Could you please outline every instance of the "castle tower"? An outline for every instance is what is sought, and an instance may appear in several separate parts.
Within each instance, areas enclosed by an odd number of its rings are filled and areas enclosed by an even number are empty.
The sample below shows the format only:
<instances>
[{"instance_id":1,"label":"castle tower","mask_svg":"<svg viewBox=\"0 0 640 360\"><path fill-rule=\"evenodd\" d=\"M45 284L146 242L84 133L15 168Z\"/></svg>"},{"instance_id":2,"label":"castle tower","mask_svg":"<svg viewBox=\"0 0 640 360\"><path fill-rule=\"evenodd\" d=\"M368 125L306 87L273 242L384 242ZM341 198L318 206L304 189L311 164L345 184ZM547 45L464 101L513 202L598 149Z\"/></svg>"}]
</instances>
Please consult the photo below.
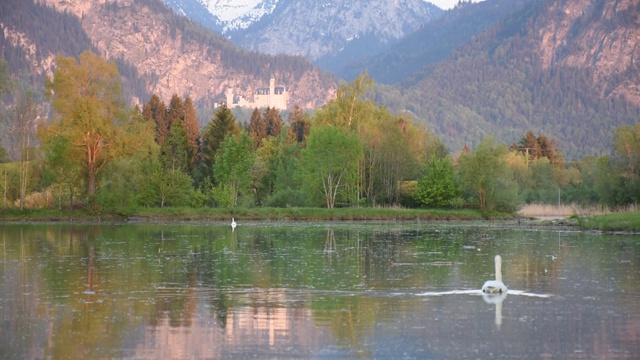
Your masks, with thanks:
<instances>
[{"instance_id":1,"label":"castle tower","mask_svg":"<svg viewBox=\"0 0 640 360\"><path fill-rule=\"evenodd\" d=\"M273 75L270 79L269 88L269 107L275 107L274 94L275 96L275 78Z\"/></svg>"},{"instance_id":2,"label":"castle tower","mask_svg":"<svg viewBox=\"0 0 640 360\"><path fill-rule=\"evenodd\" d=\"M231 88L227 88L225 91L226 106L230 108L233 106L234 100L233 102L234 98L233 89Z\"/></svg>"}]
</instances>

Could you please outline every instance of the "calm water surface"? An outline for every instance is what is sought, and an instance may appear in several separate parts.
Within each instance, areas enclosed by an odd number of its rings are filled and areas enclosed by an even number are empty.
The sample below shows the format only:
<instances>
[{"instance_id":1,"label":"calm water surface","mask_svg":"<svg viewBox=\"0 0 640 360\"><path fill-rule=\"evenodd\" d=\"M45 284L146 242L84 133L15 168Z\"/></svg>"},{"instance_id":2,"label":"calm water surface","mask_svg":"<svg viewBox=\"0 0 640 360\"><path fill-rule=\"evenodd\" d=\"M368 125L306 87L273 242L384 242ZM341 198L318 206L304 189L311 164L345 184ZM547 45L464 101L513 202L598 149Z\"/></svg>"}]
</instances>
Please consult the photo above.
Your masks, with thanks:
<instances>
[{"instance_id":1,"label":"calm water surface","mask_svg":"<svg viewBox=\"0 0 640 360\"><path fill-rule=\"evenodd\" d=\"M0 359L306 359L365 358L388 359L473 359L500 358L541 359L640 359L640 235L602 235L503 223L282 223L240 221L234 232L227 224L136 224L116 225L0 224ZM483 297L479 290L484 281L494 279L494 255L502 255L502 277L509 290L507 296Z\"/></svg>"}]
</instances>

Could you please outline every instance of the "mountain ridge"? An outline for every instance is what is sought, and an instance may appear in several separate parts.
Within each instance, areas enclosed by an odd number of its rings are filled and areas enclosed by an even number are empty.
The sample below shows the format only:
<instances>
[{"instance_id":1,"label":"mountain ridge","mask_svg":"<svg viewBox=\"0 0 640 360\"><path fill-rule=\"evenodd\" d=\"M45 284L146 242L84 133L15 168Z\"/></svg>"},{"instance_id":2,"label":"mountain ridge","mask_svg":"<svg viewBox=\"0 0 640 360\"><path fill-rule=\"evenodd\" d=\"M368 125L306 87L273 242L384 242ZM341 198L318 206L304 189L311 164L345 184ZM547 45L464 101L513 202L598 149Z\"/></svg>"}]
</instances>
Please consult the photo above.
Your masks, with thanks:
<instances>
[{"instance_id":1,"label":"mountain ridge","mask_svg":"<svg viewBox=\"0 0 640 360\"><path fill-rule=\"evenodd\" d=\"M635 123L640 116L640 49L640 9L639 0L523 0L524 6L462 42L436 61L423 54L406 53L390 70L405 65L410 74L392 85L376 84L375 101L396 113L413 114L414 119L433 131L454 152L466 146L474 147L487 135L507 144L515 142L527 131L555 137L561 150L569 160L585 155L606 153L610 147L614 127ZM158 93L166 102L172 94L189 95L196 101L213 103L229 87L250 101L254 87L265 87L272 76L288 87L291 98L290 107L296 104L306 109L317 108L335 96L338 78L322 71L301 56L267 55L239 48L223 37L169 10L162 2L155 0L82 1L46 0L66 15L43 15L62 21L77 13L76 25L62 28L46 19L33 19L30 32L11 28L11 22L23 16L7 17L7 12L1 13L3 55L25 71L39 67L44 70L30 75L36 80L53 68L52 57L62 46L60 37L49 36L42 45L32 41L36 33L63 34L70 46L90 48L117 62L130 83L125 87L145 89L132 92L141 102L146 93ZM488 0L480 4L469 4L451 10L445 16L462 14L465 7L498 4L505 0ZM83 34L74 34L81 25L88 39L79 41ZM23 7L26 2L8 0ZM408 57L417 62L409 67ZM459 21L473 21L468 17L461 17ZM22 65L14 59L25 58ZM433 25L425 25L417 34Z\"/></svg>"},{"instance_id":2,"label":"mountain ridge","mask_svg":"<svg viewBox=\"0 0 640 360\"><path fill-rule=\"evenodd\" d=\"M225 8L232 8L241 6L228 0L163 0L175 10L218 31L243 48L269 54L302 55L327 70L332 71L337 69L336 63L352 61L385 49L391 44L416 30L424 24L438 17L443 12L440 8L423 0L397 0L393 1L379 0L328 0L321 2L311 2L296 0L255 0L243 7L246 14L240 15L225 14ZM202 10L195 10L194 2L207 7L210 15L217 20L202 19ZM229 19L220 19L225 15Z\"/></svg>"},{"instance_id":3,"label":"mountain ridge","mask_svg":"<svg viewBox=\"0 0 640 360\"><path fill-rule=\"evenodd\" d=\"M640 72L637 64L640 59L640 51L628 52L628 46L640 42L640 16L633 1L618 1L614 4L601 0L531 1L519 11L508 16L492 27L474 37L464 46L454 51L448 60L425 67L395 90L377 95L380 102L396 111L412 112L445 140L452 149L474 146L484 137L493 136L498 142L515 143L527 131L555 137L561 149L569 160L589 154L598 155L610 151L613 131L618 126L634 124L640 116L640 101L634 93ZM624 33L626 45L599 47L600 51L593 51L589 44L594 38L605 44L614 44L622 38ZM621 22L619 16L629 16L630 11L633 15L628 22ZM615 63L615 68L603 66Z\"/></svg>"},{"instance_id":4,"label":"mountain ridge","mask_svg":"<svg viewBox=\"0 0 640 360\"><path fill-rule=\"evenodd\" d=\"M99 0L82 1L44 0L47 5L76 15L98 51L109 59L123 59L134 65L148 86L148 91L159 95L167 101L174 94L188 94L196 101L219 98L227 88L234 88L246 97L251 97L253 88L267 86L270 78L274 75L279 83L285 85L289 90L292 108L295 103L303 108L313 108L325 102L334 94L337 80L331 75L324 73L302 58L266 55L240 49L224 38L199 25L173 13L160 0L121 0L110 2Z\"/></svg>"}]
</instances>

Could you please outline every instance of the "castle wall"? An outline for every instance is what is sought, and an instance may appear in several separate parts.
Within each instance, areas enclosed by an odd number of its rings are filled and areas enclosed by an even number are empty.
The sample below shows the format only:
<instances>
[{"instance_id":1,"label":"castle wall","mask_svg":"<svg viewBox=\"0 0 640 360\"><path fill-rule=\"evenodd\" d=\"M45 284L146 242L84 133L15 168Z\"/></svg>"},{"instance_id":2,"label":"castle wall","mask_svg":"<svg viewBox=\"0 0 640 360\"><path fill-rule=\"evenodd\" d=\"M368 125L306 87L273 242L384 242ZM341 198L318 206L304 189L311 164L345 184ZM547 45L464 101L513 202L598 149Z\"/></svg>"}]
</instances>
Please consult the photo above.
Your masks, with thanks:
<instances>
[{"instance_id":1,"label":"castle wall","mask_svg":"<svg viewBox=\"0 0 640 360\"><path fill-rule=\"evenodd\" d=\"M225 96L228 107L235 107L264 108L269 107L281 110L287 110L288 92L284 86L275 86L275 79L271 77L270 83L268 88L256 88L254 91L253 102L250 102L240 96L236 96L231 88L225 91Z\"/></svg>"}]
</instances>

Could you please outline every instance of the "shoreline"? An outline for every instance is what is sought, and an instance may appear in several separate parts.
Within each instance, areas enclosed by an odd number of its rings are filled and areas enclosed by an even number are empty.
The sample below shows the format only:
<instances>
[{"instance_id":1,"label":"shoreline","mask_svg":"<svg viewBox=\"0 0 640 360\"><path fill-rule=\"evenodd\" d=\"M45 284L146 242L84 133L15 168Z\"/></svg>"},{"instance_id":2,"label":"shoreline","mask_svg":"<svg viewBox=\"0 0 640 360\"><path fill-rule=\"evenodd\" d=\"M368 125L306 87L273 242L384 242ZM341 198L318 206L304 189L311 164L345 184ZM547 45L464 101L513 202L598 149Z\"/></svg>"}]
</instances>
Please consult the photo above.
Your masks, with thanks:
<instances>
[{"instance_id":1,"label":"shoreline","mask_svg":"<svg viewBox=\"0 0 640 360\"><path fill-rule=\"evenodd\" d=\"M83 223L90 224L148 223L226 222L233 218L244 221L307 221L311 222L348 221L443 221L514 222L518 225L525 223L529 225L554 227L559 226L585 231L595 231L636 234L640 234L640 211L599 215L577 215L567 216L550 214L536 215L493 213L488 213L473 209L413 209L391 208L340 208L336 209L316 208L239 208L231 209L209 208L144 208L125 214L93 214L83 210L32 210L0 209L0 223Z\"/></svg>"}]
</instances>

